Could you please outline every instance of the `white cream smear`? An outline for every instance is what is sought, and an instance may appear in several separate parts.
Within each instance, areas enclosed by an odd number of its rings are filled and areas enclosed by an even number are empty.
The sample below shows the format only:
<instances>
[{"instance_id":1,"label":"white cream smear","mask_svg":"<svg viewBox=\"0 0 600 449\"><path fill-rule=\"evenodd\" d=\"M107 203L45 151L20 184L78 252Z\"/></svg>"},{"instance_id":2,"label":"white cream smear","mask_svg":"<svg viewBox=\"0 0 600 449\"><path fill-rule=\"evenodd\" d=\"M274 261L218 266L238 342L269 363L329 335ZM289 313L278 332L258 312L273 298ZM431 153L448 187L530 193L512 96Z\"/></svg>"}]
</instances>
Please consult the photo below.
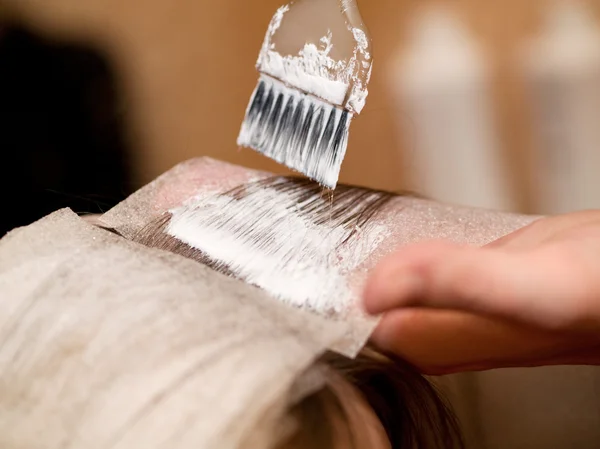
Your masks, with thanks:
<instances>
[{"instance_id":1,"label":"white cream smear","mask_svg":"<svg viewBox=\"0 0 600 449\"><path fill-rule=\"evenodd\" d=\"M172 218L165 232L205 254L215 262L223 264L239 278L263 289L284 302L325 315L347 316L356 305L356 293L350 288L348 274L361 265L385 238L386 228L369 225L369 232L355 228L356 233L348 242L343 243L352 230L338 225L316 224L315 220L321 217L309 212L316 201L326 201L320 194L304 195L286 192L276 186L250 186L247 196L237 199L228 195L216 195L197 199L197 203L171 210ZM360 208L360 204L349 206L348 215L352 214L354 208Z\"/></svg>"},{"instance_id":2,"label":"white cream smear","mask_svg":"<svg viewBox=\"0 0 600 449\"><path fill-rule=\"evenodd\" d=\"M353 113L360 113L365 105L368 94L367 85L370 79L372 68L371 56L368 51L369 43L366 34L360 28L349 28L356 42L353 55L347 60L337 61L331 58L330 54L333 47L331 30L321 39L318 46L312 43L306 43L296 56L292 55L283 56L277 52L273 37L276 32L280 27L285 14L290 9L287 5L280 8L273 18L269 26L257 63L258 70L303 91L336 105L345 106Z\"/></svg>"}]
</instances>

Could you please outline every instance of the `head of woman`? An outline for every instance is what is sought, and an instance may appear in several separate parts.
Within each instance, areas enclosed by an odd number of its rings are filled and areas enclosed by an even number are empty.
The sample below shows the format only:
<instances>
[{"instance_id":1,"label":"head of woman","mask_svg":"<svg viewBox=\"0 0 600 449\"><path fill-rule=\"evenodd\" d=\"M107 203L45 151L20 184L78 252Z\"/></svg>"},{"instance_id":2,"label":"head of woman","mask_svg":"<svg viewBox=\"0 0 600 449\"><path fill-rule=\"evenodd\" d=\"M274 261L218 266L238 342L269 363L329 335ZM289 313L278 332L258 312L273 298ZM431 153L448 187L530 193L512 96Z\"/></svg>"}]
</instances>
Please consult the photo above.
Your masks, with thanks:
<instances>
[{"instance_id":1,"label":"head of woman","mask_svg":"<svg viewBox=\"0 0 600 449\"><path fill-rule=\"evenodd\" d=\"M187 162L177 167L130 203L127 208L143 207L136 226L123 223L118 210L105 216L105 224L121 230L131 239L145 245L177 253L231 276L244 279L239 269L197 246L168 232L177 214L188 213L205 197L227 196L226 208L234 208L232 200L243 201L255 196L258 190L276 189L275 196L263 196L250 206L272 209L288 200L300 207L285 207L291 215L301 215L317 226L327 223L346 230L335 243L333 251L359 240L370 240L371 244L360 246L363 251L360 264L352 263L340 256L334 261L347 275L356 298L368 270L391 249L403 244L429 238L450 238L464 243L485 244L530 222L531 218L438 204L411 194L397 194L341 184L335 192L325 192L313 183L293 177L280 177L204 158ZM365 348L356 359L350 359L333 352L328 353L318 362L328 370L326 387L295 405L294 413L301 417L302 425L293 438L284 444L294 447L316 447L317 440L327 447L382 447L457 447L462 444L456 420L435 388L409 362L440 358L434 342L420 343L410 335L412 327L408 326L406 340L412 340L405 353L404 360L383 353L372 346ZM257 218L237 212L242 234L255 230ZM202 234L212 216L201 215L197 228L189 232ZM274 235L253 234L251 239L264 247L265 241ZM441 313L438 318L440 322L463 319L459 315ZM498 338L499 332L482 325L488 339ZM419 319L418 313L413 312L405 320ZM278 225L277 220L269 224L269 230ZM227 224L221 220L215 225L221 228ZM220 209L219 217L227 215Z\"/></svg>"},{"instance_id":2,"label":"head of woman","mask_svg":"<svg viewBox=\"0 0 600 449\"><path fill-rule=\"evenodd\" d=\"M100 414L110 431L86 426L86 418L98 416L98 409L88 405L86 414L59 413L63 430L67 428L82 435L115 436L106 440L115 447L149 441L184 441L171 435L189 428L182 421L185 411L193 411L193 402L180 409L167 400L171 394L182 396L189 378L184 372L163 393L155 389L156 376L179 366L170 359L187 358L179 349L187 339L209 347L215 342L197 335L199 325L209 327L209 317L191 313L180 303L174 308L167 288L180 282L158 252L145 252L140 267L123 260L124 255L111 259L133 270L155 262L165 272L145 286L127 284L127 276L121 276L119 290L145 290L152 307L132 304L122 292L110 307L92 313L104 288L67 297L53 297L63 309L58 320L55 316L58 305L46 304L47 314L39 307L26 307L32 292L24 292L22 305L7 302L2 323L4 358L9 354L15 362L4 374L7 381L20 383L12 400L19 404L10 411L14 424L35 415L37 424L50 422L51 408L79 396L90 403L146 404L138 409L132 405L129 413ZM395 246L428 238L448 237L465 243L484 244L526 224L532 219L437 204L411 195L398 195L345 185L332 195L323 195L315 185L290 178L281 178L208 159L198 159L182 164L99 219L96 224L120 235L111 238L136 242L127 251L142 245L165 250L230 276L243 279L234 266L215 259L212 254L182 242L166 232L175 214L193 210L199 197L225 195L241 201L253 196L257 189L277 187L276 192L293 192L301 207L292 212L318 226L333 223L342 230L332 248L337 255L344 254L343 247L376 235L371 244L361 246L364 256L360 263L349 263L346 256L326 260L341 269L355 297L360 297L360 285L370 267ZM423 342L414 322L420 319L418 312L411 312L405 319L405 333L398 359L368 344L354 359L333 352L324 352L310 367L319 374L320 385L289 404L289 412L296 424L284 439L278 439L278 449L325 448L443 448L463 446L456 420L436 388L414 366L433 372L443 353L443 323L466 318L448 313L426 318L441 329L437 343L434 335ZM72 372L78 383L64 383L63 371L48 368L74 362L89 369L100 362L89 353L103 354L102 370L108 366L123 379L134 377L140 381L127 388L104 387ZM5 426L4 439L10 449L21 447L24 426ZM165 367L153 365L151 361L162 343L170 349ZM215 349L222 354L235 353L235 336L244 325L238 322L228 333L234 344ZM13 345L22 327L35 334L41 327L45 329L44 339L29 338ZM501 331L481 324L478 337L493 343ZM215 410L227 409L225 401L236 401L222 392L213 397ZM271 353L267 356L274 368L281 368L286 354ZM34 399L40 391L61 391L59 395L44 398L44 408ZM162 327L172 314L180 324L166 332ZM72 323L77 331L60 340L61 330ZM202 385L202 370L192 369L194 385ZM117 336L117 327L129 329L130 341ZM148 427L155 409L163 424ZM456 338L465 338L465 347L473 345L473 334ZM144 421L146 432L129 431ZM44 446L29 434L31 447ZM31 370L41 359L46 370ZM285 346L271 345L271 351L281 351ZM62 280L70 273L62 264ZM133 359L147 367L141 372ZM100 326L110 316L111 326ZM14 235L1 249L7 250ZM194 425L211 425L208 420ZM121 415L131 417L121 423ZM48 325L50 320L63 326ZM151 329L162 328L160 335ZM267 319L258 314L254 320ZM101 263L110 268L109 260ZM152 400L137 401L146 396ZM96 256L106 256L102 250Z\"/></svg>"}]
</instances>

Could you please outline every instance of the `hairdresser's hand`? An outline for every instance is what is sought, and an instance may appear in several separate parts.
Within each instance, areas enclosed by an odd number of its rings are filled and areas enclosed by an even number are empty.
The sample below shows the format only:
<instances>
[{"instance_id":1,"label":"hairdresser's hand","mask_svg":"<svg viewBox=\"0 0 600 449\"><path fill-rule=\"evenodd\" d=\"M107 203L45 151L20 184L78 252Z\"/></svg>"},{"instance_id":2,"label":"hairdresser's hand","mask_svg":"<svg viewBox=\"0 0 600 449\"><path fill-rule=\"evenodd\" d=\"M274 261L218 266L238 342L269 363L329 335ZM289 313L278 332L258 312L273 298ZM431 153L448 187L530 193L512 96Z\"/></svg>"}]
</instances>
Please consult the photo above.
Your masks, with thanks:
<instances>
[{"instance_id":1,"label":"hairdresser's hand","mask_svg":"<svg viewBox=\"0 0 600 449\"><path fill-rule=\"evenodd\" d=\"M365 290L364 300L367 311L374 314L384 313L383 320L374 336L375 343L406 358L427 372L437 374L466 370L476 370L510 366L529 366L553 364L600 364L600 211L588 211L542 219L483 248L465 247L442 242L429 242L405 247L386 259L374 270Z\"/></svg>"}]
</instances>

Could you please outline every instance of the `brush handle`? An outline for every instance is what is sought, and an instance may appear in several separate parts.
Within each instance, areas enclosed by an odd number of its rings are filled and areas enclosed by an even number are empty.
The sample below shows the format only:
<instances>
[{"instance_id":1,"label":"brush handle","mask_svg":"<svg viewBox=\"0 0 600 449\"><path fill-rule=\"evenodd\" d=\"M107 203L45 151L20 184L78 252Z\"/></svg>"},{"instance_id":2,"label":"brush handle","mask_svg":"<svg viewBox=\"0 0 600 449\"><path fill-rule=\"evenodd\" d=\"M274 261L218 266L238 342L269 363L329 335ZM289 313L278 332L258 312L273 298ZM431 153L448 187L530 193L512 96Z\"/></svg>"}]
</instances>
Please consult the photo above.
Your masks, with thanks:
<instances>
[{"instance_id":1,"label":"brush handle","mask_svg":"<svg viewBox=\"0 0 600 449\"><path fill-rule=\"evenodd\" d=\"M266 36L257 65L259 71L266 73L300 90L306 90L302 82L302 75L306 75L347 86L346 92L330 97L309 92L335 105L343 107L354 113L360 113L366 97L366 89L370 78L372 63L371 40L359 10L356 0L301 0L282 7L274 16Z\"/></svg>"},{"instance_id":2,"label":"brush handle","mask_svg":"<svg viewBox=\"0 0 600 449\"><path fill-rule=\"evenodd\" d=\"M352 27L357 27L362 29L366 31L366 26L364 22L358 6L358 2L355 0L338 0L342 13L346 15L349 23Z\"/></svg>"}]
</instances>

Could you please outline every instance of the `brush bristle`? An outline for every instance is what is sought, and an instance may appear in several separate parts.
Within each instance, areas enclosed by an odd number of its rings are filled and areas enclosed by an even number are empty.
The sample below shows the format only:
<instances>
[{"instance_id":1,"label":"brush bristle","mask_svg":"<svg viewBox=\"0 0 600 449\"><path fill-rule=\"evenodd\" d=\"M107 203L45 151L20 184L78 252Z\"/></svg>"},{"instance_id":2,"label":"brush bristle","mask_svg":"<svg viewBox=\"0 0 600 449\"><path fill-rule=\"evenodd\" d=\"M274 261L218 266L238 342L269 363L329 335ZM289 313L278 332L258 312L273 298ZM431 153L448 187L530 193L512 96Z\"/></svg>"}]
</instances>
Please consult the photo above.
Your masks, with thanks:
<instances>
[{"instance_id":1,"label":"brush bristle","mask_svg":"<svg viewBox=\"0 0 600 449\"><path fill-rule=\"evenodd\" d=\"M347 148L349 130L352 114L345 110L289 87L270 77L262 75L250 101L238 140L238 145L251 148L331 189L336 187L342 162Z\"/></svg>"}]
</instances>

